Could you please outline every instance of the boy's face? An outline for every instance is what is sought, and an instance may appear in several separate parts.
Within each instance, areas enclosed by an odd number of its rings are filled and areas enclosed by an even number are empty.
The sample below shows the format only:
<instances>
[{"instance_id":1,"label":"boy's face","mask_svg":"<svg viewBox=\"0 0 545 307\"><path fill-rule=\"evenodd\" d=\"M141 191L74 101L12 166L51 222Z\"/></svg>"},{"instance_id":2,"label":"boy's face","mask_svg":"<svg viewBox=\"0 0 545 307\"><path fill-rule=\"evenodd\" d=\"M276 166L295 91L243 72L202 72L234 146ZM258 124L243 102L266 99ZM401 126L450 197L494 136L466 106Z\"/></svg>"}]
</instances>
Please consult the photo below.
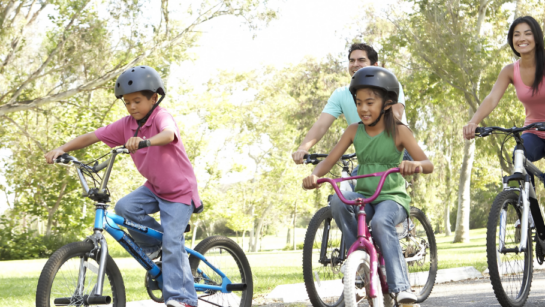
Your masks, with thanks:
<instances>
[{"instance_id":1,"label":"boy's face","mask_svg":"<svg viewBox=\"0 0 545 307\"><path fill-rule=\"evenodd\" d=\"M157 94L155 94L149 99L140 92L136 92L124 95L123 96L123 100L128 112L135 120L139 120L146 116L149 112L157 100Z\"/></svg>"},{"instance_id":2,"label":"boy's face","mask_svg":"<svg viewBox=\"0 0 545 307\"><path fill-rule=\"evenodd\" d=\"M381 111L383 102L381 97L375 94L373 90L369 88L365 88L363 89L359 89L356 94L356 105L358 114L363 123L366 125L372 124L378 117ZM390 108L392 106L388 106L384 109Z\"/></svg>"},{"instance_id":3,"label":"boy's face","mask_svg":"<svg viewBox=\"0 0 545 307\"><path fill-rule=\"evenodd\" d=\"M348 68L350 76L354 76L355 72L364 67L371 66L371 63L367 55L367 52L363 50L356 50L352 51L349 57L349 61ZM374 66L378 66L378 63L375 63Z\"/></svg>"}]
</instances>

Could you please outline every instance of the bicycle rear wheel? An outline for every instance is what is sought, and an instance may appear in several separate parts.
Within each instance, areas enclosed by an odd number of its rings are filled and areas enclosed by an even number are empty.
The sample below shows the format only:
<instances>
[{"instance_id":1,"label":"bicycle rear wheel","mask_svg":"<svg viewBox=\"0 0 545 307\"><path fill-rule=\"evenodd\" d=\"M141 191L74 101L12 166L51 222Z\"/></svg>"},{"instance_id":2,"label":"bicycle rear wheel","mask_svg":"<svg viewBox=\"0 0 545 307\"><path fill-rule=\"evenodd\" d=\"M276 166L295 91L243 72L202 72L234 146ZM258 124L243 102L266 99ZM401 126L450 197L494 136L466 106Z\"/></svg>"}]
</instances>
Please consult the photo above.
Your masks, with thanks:
<instances>
[{"instance_id":1,"label":"bicycle rear wheel","mask_svg":"<svg viewBox=\"0 0 545 307\"><path fill-rule=\"evenodd\" d=\"M409 230L408 235L400 240L402 251L406 260L407 270L409 274L409 281L412 289L417 297L417 303L423 302L428 298L434 286L436 278L438 263L437 248L435 238L431 224L425 214L419 208L411 207L410 214L410 218L415 227Z\"/></svg>"},{"instance_id":2,"label":"bicycle rear wheel","mask_svg":"<svg viewBox=\"0 0 545 307\"><path fill-rule=\"evenodd\" d=\"M334 221L331 212L331 208L328 206L318 210L311 220L307 229L304 242L302 264L304 281L309 298L313 306L322 307L337 307L344 306L343 287L342 281L343 274L339 271L344 260L340 258L341 254L340 248L342 236L341 231Z\"/></svg>"},{"instance_id":3,"label":"bicycle rear wheel","mask_svg":"<svg viewBox=\"0 0 545 307\"><path fill-rule=\"evenodd\" d=\"M252 303L253 289L253 283L251 269L246 256L237 243L225 237L219 236L215 236L206 238L195 247L195 251L205 256L208 262L224 273L227 278L234 284L246 284L246 288L241 291L233 291L229 293L225 293L217 291L212 291L198 292L199 300L212 303L217 306L228 307L250 307ZM196 283L211 285L222 285L222 277L213 270L196 256L190 255L189 260L192 272Z\"/></svg>"},{"instance_id":4,"label":"bicycle rear wheel","mask_svg":"<svg viewBox=\"0 0 545 307\"><path fill-rule=\"evenodd\" d=\"M55 252L49 259L42 270L38 283L36 294L36 307L48 307L55 306L55 299L61 299L68 302L63 306L96 306L91 304L85 304L84 302L94 289L97 279L98 265L97 260L100 258L96 255L90 257L90 252L94 249L94 245L90 242L78 242L65 245ZM120 271L112 258L108 254L107 258L104 283L102 296L111 296L111 304L101 306L124 307L126 301L124 284ZM83 282L78 288L78 277L81 272L83 275Z\"/></svg>"},{"instance_id":5,"label":"bicycle rear wheel","mask_svg":"<svg viewBox=\"0 0 545 307\"><path fill-rule=\"evenodd\" d=\"M502 191L495 199L489 216L487 228L487 241L486 245L489 271L491 282L496 296L500 304L504 307L519 307L525 305L530 292L533 268L531 230L528 226L527 245L526 250L518 253L512 252L501 252L500 245L508 249L519 248L521 237L517 233L515 225L516 221L521 218L522 213L521 211L522 205L519 201L519 196L512 191Z\"/></svg>"}]
</instances>

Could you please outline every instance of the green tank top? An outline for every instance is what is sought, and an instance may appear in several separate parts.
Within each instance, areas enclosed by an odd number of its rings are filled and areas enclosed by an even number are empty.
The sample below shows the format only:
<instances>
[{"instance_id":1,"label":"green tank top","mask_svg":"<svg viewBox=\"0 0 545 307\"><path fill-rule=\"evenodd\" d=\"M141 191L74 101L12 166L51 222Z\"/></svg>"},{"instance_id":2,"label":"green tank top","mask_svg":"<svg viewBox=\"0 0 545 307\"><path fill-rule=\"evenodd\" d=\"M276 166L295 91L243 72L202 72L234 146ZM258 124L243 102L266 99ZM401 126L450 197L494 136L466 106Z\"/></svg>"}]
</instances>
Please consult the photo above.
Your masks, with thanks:
<instances>
[{"instance_id":1,"label":"green tank top","mask_svg":"<svg viewBox=\"0 0 545 307\"><path fill-rule=\"evenodd\" d=\"M395 145L394 139L384 131L374 137L370 137L367 133L363 124L359 124L357 132L354 141L354 145L359 165L358 175L361 175L385 171L394 167L398 167L402 160L404 152L400 152ZM373 203L376 203L387 200L392 200L398 203L404 207L409 215L410 213L410 203L411 199L405 188L405 179L398 173L391 173L386 179L380 194ZM381 177L371 177L357 180L355 191L363 195L367 198L374 194Z\"/></svg>"}]
</instances>

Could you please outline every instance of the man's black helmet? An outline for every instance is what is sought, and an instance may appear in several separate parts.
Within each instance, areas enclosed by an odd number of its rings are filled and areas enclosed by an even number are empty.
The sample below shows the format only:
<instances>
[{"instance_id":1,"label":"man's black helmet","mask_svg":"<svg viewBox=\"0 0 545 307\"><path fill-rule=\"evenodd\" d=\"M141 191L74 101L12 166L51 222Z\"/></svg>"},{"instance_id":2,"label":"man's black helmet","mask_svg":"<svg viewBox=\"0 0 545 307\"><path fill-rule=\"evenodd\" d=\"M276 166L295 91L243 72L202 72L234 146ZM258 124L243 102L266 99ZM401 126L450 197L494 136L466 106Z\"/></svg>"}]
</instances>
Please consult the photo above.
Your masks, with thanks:
<instances>
[{"instance_id":1,"label":"man's black helmet","mask_svg":"<svg viewBox=\"0 0 545 307\"><path fill-rule=\"evenodd\" d=\"M166 90L163 82L157 71L151 67L147 66L136 66L125 71L118 77L115 86L115 95L119 100L124 95L145 90L149 90L162 96L165 96Z\"/></svg>"},{"instance_id":2,"label":"man's black helmet","mask_svg":"<svg viewBox=\"0 0 545 307\"><path fill-rule=\"evenodd\" d=\"M395 99L394 103L396 103L399 95L399 83L396 77L393 73L386 69L381 67L375 66L368 66L358 70L353 76L350 85L349 89L355 100L356 93L358 89L370 86L383 89L387 91L395 94Z\"/></svg>"}]
</instances>

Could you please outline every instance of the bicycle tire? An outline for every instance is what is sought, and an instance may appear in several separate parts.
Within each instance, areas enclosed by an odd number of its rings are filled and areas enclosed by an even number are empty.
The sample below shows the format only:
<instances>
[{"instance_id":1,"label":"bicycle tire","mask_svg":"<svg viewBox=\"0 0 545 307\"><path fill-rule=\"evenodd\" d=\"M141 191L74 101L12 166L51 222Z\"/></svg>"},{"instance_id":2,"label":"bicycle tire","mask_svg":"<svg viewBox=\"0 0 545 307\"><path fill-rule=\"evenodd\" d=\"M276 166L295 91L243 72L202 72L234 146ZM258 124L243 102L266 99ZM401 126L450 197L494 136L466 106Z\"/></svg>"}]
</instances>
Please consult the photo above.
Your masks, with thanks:
<instances>
[{"instance_id":1,"label":"bicycle tire","mask_svg":"<svg viewBox=\"0 0 545 307\"><path fill-rule=\"evenodd\" d=\"M344 307L343 285L340 281L342 277L340 270L343 259L336 260L332 260L334 253L340 252L340 230L336 225L331 213L331 208L328 206L318 210L312 218L306 231L303 249L302 262L304 282L310 302L316 307ZM321 289L321 282L328 280L335 280L339 279L338 289L334 288L333 295L329 292L325 292ZM321 247L324 241L327 247L326 256L329 257L330 262L325 264L319 262ZM323 237L323 233L324 225L329 225L337 234L330 231L327 239ZM341 294L337 297L337 291L341 291ZM336 241L338 238L338 245ZM319 244L319 246L314 245Z\"/></svg>"},{"instance_id":2,"label":"bicycle tire","mask_svg":"<svg viewBox=\"0 0 545 307\"><path fill-rule=\"evenodd\" d=\"M378 271L372 282L376 289L377 296L373 298L368 297L368 294L370 282L370 258L367 252L360 250L356 250L349 255L346 261L345 272L343 281L344 285L344 301L346 307L357 307L360 302L366 298L369 302L369 305L375 307L384 307L384 296L378 275ZM365 281L363 286L360 281Z\"/></svg>"},{"instance_id":3,"label":"bicycle tire","mask_svg":"<svg viewBox=\"0 0 545 307\"><path fill-rule=\"evenodd\" d=\"M524 306L529 295L531 286L533 269L532 237L530 227L528 227L527 248L523 253L506 253L502 256L498 251L499 238L498 227L500 225L500 214L504 211L505 221L505 228L501 228L506 232L504 243L507 248L518 247L520 242L516 240L514 224L516 220L521 218L521 212L518 206L519 200L519 196L512 191L503 191L498 194L493 203L489 217L487 227L486 247L489 272L492 286L497 299L501 306L506 307L519 307ZM517 278L517 274L514 269L504 280L502 274L511 269L513 265L523 265L521 279ZM508 260L513 255L516 260ZM520 288L518 285L517 279L520 281ZM521 254L523 255L524 259L520 259Z\"/></svg>"},{"instance_id":4,"label":"bicycle tire","mask_svg":"<svg viewBox=\"0 0 545 307\"><path fill-rule=\"evenodd\" d=\"M242 291L234 291L230 293L214 292L206 292L202 294L198 293L200 300L212 302L218 305L228 307L250 307L252 303L253 291L253 282L251 270L248 260L245 254L238 244L231 239L221 236L213 236L205 239L198 244L194 250L206 257L207 261L219 269L230 279L232 283L244 283L248 286ZM222 285L222 278L207 265L201 265L201 260L194 255L190 255L189 260L191 269L196 283ZM197 272L197 268L201 269L202 273Z\"/></svg>"},{"instance_id":5,"label":"bicycle tire","mask_svg":"<svg viewBox=\"0 0 545 307\"><path fill-rule=\"evenodd\" d=\"M89 252L95 248L92 242L74 242L66 245L55 251L46 263L39 278L36 293L36 307L48 307L55 306L53 299L63 297L69 297L76 302L80 301L82 297L74 297L75 285L77 285L79 269L82 257L87 257L86 261L87 265L85 280L84 294L89 295L96 283L96 274L94 271L98 268L98 264L89 263L89 260L97 261L100 256L89 257ZM126 297L124 284L121 273L113 259L108 254L107 258L103 291L103 296L111 295L113 307L124 307L126 304ZM74 267L77 274L71 273L65 273ZM72 278L72 283L66 283L67 278ZM54 295L51 293L59 293Z\"/></svg>"},{"instance_id":6,"label":"bicycle tire","mask_svg":"<svg viewBox=\"0 0 545 307\"><path fill-rule=\"evenodd\" d=\"M410 217L415 227L409 232L408 236L399 241L406 240L400 243L402 247L403 253L406 258L420 252L424 245L424 259L410 262L405 262L407 266L407 271L409 274L409 280L411 287L415 292L417 299L416 303L420 303L426 300L432 292L435 283L438 267L438 258L437 247L434 233L430 222L426 215L419 209L415 207L411 207L410 213ZM427 274L423 274L419 272L426 272L427 267ZM416 241L411 239L416 237ZM422 279L427 279L423 283Z\"/></svg>"}]
</instances>

